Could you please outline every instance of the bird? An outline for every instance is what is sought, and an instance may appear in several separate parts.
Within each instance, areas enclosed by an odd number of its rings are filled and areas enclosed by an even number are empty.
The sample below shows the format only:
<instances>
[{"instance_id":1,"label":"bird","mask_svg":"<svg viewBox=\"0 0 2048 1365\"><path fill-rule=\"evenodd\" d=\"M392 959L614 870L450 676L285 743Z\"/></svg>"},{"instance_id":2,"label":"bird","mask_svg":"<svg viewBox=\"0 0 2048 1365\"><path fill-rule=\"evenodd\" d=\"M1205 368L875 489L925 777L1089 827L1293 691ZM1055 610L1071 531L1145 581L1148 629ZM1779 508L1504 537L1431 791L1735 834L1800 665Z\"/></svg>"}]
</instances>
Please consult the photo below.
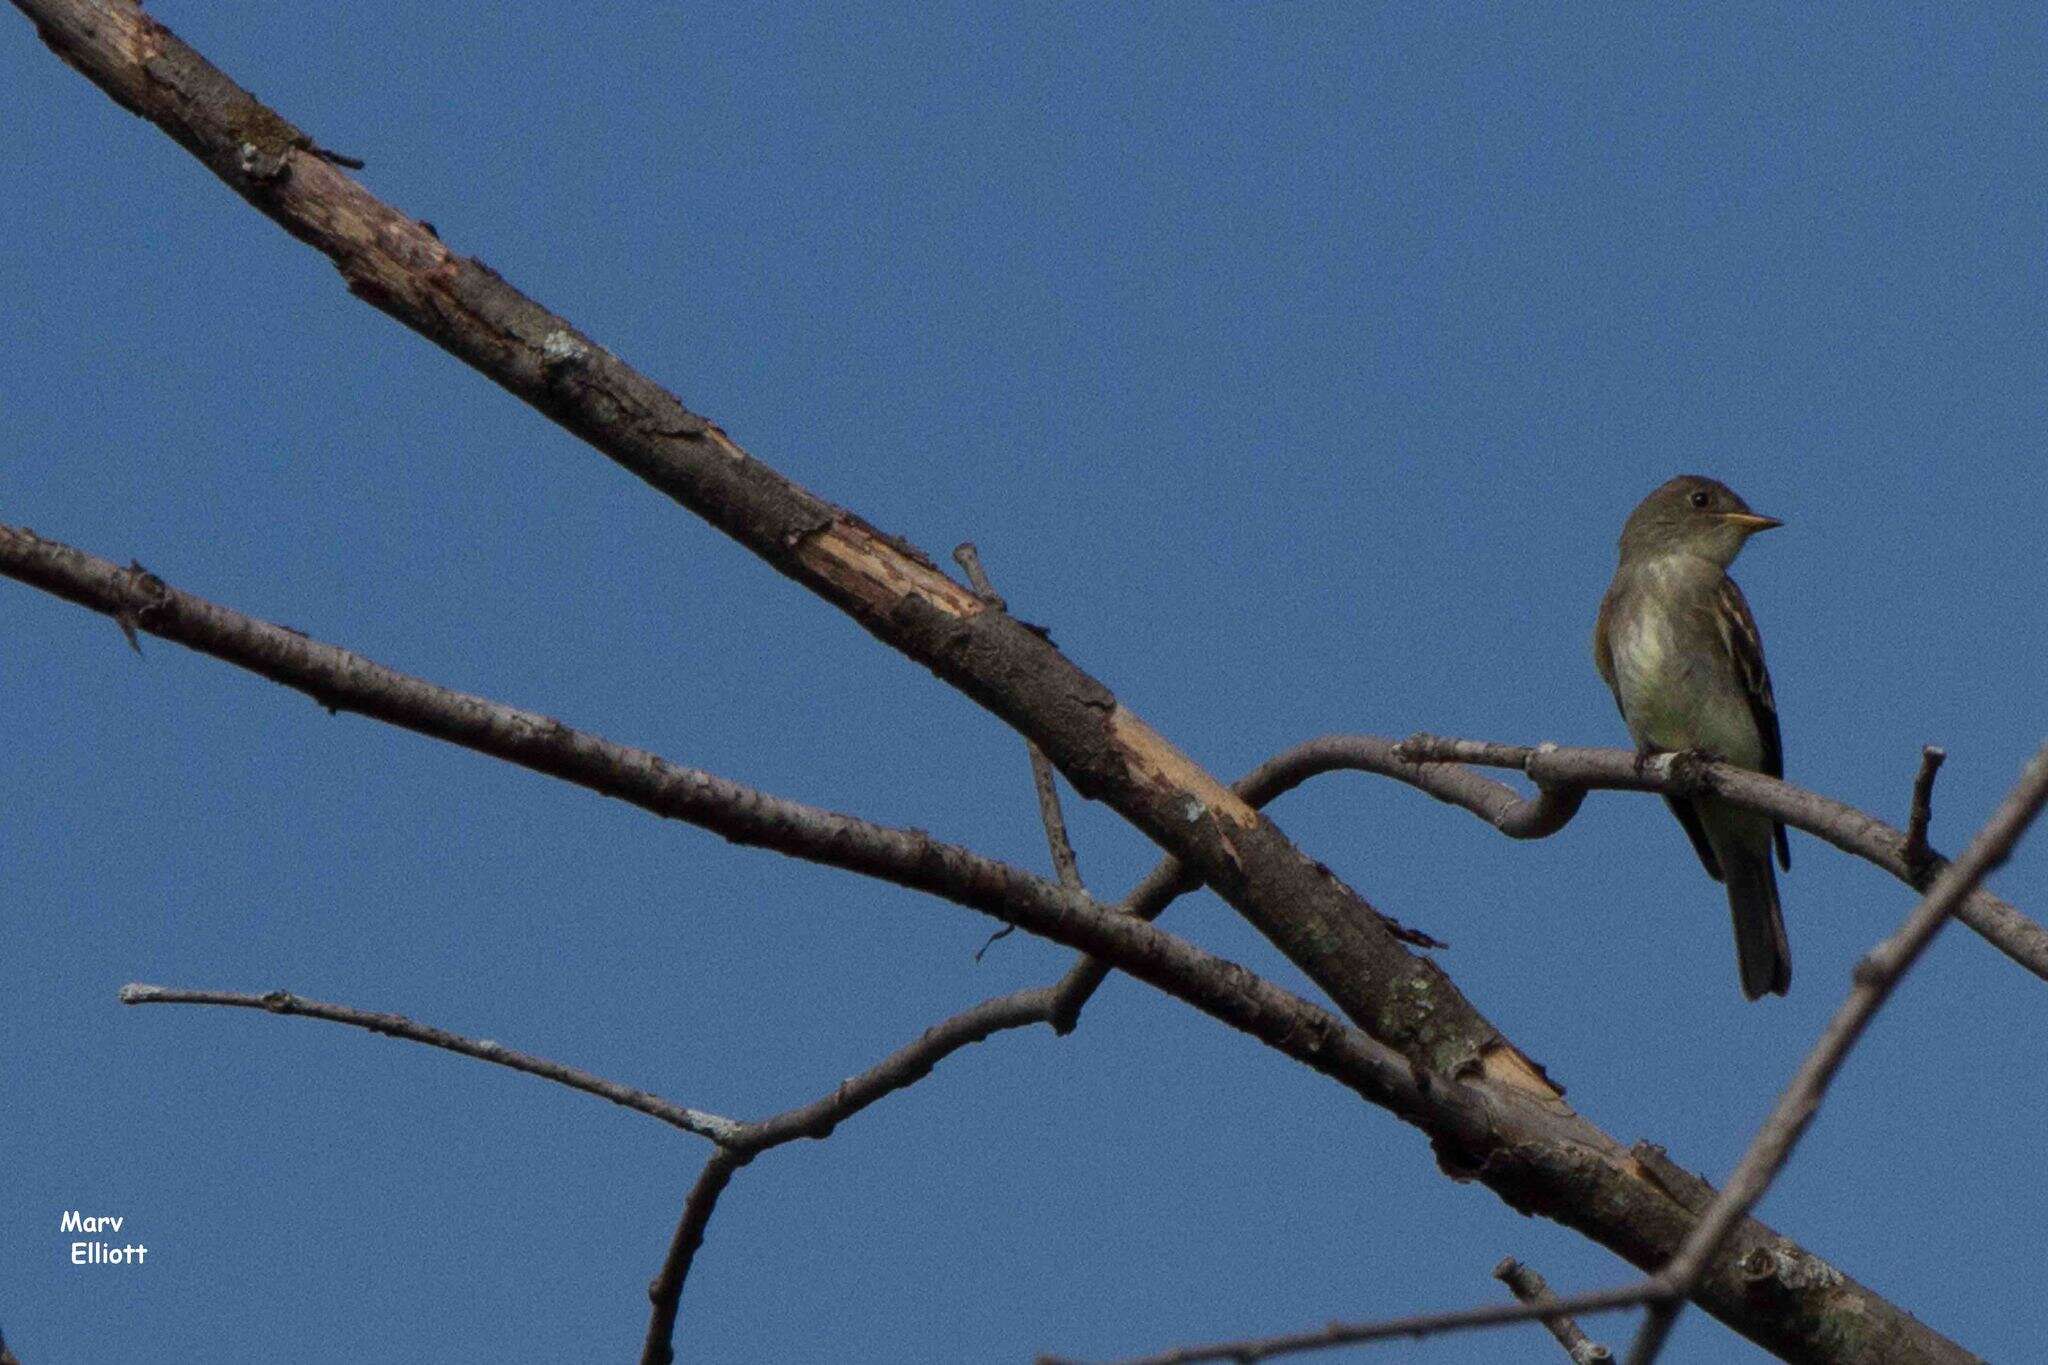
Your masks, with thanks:
<instances>
[{"instance_id":1,"label":"bird","mask_svg":"<svg viewBox=\"0 0 2048 1365\"><path fill-rule=\"evenodd\" d=\"M1613 694L1641 760L1659 751L1695 751L1774 777L1782 777L1784 758L1778 711L1757 625L1745 597L1727 571L1752 535L1784 525L1779 519L1757 514L1725 484L1702 475L1680 475L1655 488L1630 514L1620 535L1618 567L1599 607L1592 643L1595 665ZM1791 959L1771 853L1788 872L1791 858L1783 824L1712 795L1666 797L1708 874L1727 887L1743 994L1750 1000L1790 990Z\"/></svg>"}]
</instances>

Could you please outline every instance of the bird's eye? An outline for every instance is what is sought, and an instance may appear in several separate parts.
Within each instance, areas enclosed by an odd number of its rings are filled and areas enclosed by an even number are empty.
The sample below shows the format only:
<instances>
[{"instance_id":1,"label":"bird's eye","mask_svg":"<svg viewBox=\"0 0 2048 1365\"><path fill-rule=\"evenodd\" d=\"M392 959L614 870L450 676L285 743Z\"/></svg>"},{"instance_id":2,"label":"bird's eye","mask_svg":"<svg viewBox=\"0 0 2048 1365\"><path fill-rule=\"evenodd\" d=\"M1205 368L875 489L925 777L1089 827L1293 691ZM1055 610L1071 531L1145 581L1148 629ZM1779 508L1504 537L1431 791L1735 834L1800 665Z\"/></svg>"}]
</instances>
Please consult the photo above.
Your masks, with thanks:
<instances>
[{"instance_id":1,"label":"bird's eye","mask_svg":"<svg viewBox=\"0 0 2048 1365\"><path fill-rule=\"evenodd\" d=\"M1695 490L1689 496L1689 504L1696 509L1703 510L1708 507L1710 499L1708 493L1704 490Z\"/></svg>"}]
</instances>

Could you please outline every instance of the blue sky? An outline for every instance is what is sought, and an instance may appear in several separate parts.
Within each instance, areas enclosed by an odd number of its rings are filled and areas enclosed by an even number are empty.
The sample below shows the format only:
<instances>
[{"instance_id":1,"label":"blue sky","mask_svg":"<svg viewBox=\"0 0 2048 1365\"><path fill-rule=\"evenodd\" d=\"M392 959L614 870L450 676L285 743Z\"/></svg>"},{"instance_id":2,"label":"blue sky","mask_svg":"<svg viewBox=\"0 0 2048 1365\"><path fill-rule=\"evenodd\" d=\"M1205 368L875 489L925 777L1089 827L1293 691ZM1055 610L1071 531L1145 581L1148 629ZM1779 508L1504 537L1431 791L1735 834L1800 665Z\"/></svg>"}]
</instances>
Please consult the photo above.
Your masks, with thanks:
<instances>
[{"instance_id":1,"label":"blue sky","mask_svg":"<svg viewBox=\"0 0 2048 1365\"><path fill-rule=\"evenodd\" d=\"M1956 850L2040 741L2042 426L2048 367L2042 17L2030 7L1590 13L1577 7L834 7L393 5L243 13L159 0L151 12L326 145L367 159L367 184L663 382L785 474L938 554L971 537L1013 607L1220 776L1327 730L1624 743L1585 643L1626 511L1672 472L1710 472L1786 523L1737 565L1770 647L1792 779L1901 822L1920 744L1945 744L1935 841ZM117 1005L123 981L293 992L413 1015L745 1118L811 1099L954 1010L1061 971L1065 953L1018 937L973 960L989 925L960 909L776 858L311 702L159 641L137 659L103 618L0 583L1 887L0 1322L25 1360L627 1358L652 1275L705 1145L586 1097L427 1050L303 1020ZM0 514L258 616L780 794L902 823L1043 869L1022 746L986 714L468 370L347 295L332 270L52 57L18 16L0 23L0 284L7 351ZM1144 987L1113 981L1067 1040L1036 1030L977 1046L822 1142L771 1151L736 1178L685 1296L681 1347L699 1359L951 1361L1117 1353L1498 1299L1489 1268L1511 1253L1571 1291L1623 1278L1612 1255L1442 1177L1412 1129ZM1341 775L1282 799L1279 824L1389 912L1450 942L1443 966L1596 1122L1719 1180L1844 991L1854 959L1910 909L1904 887L1803 836L1783 888L1796 970L1789 1000L1742 1002L1721 898L1655 800L1598 795L1558 838L1521 846L1403 787ZM2014 1358L2048 1330L2032 1281L2048 1194L2035 1179L2048 985L1951 929L1874 1027L1761 1216L1990 1359ZM72 1207L124 1215L153 1250L144 1270L72 1269L57 1222ZM1144 841L1097 807L1072 810L1084 876L1112 898L1152 864ZM1301 979L1218 901L1195 897L1167 925L1292 985ZM1553 1349L1530 1328L1377 1352L1427 1362L1527 1361ZM1744 1362L1761 1354L1693 1312L1667 1359ZM2039 837L1994 882L2026 910L2048 914Z\"/></svg>"}]
</instances>

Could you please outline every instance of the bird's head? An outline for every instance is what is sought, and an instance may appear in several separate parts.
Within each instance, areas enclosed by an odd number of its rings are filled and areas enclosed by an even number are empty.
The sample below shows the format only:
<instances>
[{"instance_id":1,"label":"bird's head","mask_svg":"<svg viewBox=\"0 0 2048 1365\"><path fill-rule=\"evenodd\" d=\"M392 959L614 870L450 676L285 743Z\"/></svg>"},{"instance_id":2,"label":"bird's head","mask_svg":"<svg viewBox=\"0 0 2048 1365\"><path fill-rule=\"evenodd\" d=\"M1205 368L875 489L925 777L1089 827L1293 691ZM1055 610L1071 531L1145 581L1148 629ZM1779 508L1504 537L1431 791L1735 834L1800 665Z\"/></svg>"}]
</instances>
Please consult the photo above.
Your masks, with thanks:
<instances>
[{"instance_id":1,"label":"bird's head","mask_svg":"<svg viewBox=\"0 0 2048 1365\"><path fill-rule=\"evenodd\" d=\"M1629 516L1619 541L1622 558L1648 559L1683 553L1698 556L1726 568L1736 557L1750 535L1782 525L1779 520L1754 513L1734 491L1718 481L1698 475L1681 475L1666 482L1648 495Z\"/></svg>"}]
</instances>

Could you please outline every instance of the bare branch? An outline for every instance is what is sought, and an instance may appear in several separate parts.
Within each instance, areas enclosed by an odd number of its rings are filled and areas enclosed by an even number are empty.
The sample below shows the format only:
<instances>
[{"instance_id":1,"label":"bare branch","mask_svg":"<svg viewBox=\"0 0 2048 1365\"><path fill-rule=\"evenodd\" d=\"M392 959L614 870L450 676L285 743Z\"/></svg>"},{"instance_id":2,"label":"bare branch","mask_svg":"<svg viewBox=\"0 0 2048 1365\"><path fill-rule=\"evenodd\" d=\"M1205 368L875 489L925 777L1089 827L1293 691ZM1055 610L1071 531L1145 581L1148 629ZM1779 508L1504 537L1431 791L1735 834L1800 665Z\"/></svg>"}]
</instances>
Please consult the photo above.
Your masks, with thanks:
<instances>
[{"instance_id":1,"label":"bare branch","mask_svg":"<svg viewBox=\"0 0 2048 1365\"><path fill-rule=\"evenodd\" d=\"M1397 742L1370 735L1333 735L1310 740L1273 757L1233 786L1246 803L1261 807L1314 776L1351 769L1393 778L1466 810L1515 839L1542 838L1561 830L1574 816L1589 789L1614 789L1691 795L1705 782L1728 783L1721 793L1731 802L1767 812L1924 890L1926 872L1916 876L1905 852L1908 837L1861 811L1773 778L1719 764L1697 764L1666 754L1637 769L1632 751L1513 745L1423 735ZM2022 966L2048 980L2048 930L2006 902L1980 888L1968 897L1957 917ZM1169 856L1118 907L1120 912L1151 920L1200 884ZM1052 1023L1057 1031L1068 1032L1108 972L1101 963L1083 961L1063 979ZM1470 770L1468 762L1527 771L1540 783L1536 796L1526 798L1507 785Z\"/></svg>"},{"instance_id":2,"label":"bare branch","mask_svg":"<svg viewBox=\"0 0 2048 1365\"><path fill-rule=\"evenodd\" d=\"M749 1124L732 1145L751 1154L798 1138L826 1138L839 1122L892 1093L912 1085L930 1073L936 1063L961 1048L981 1041L998 1032L1047 1021L1051 991L1041 986L988 1000L927 1029L918 1039L858 1075L847 1080L819 1100Z\"/></svg>"},{"instance_id":3,"label":"bare branch","mask_svg":"<svg viewBox=\"0 0 2048 1365\"><path fill-rule=\"evenodd\" d=\"M1867 954L1854 971L1852 988L1745 1153L1723 1190L1702 1214L1662 1276L1679 1295L1652 1310L1630 1350L1629 1365L1651 1365L1684 1304L1726 1236L1763 1195L1814 1118L1833 1079L1876 1012L1973 888L2004 862L2048 800L2048 745L2044 745L2028 764L2016 786L1955 863L1947 868L1897 931Z\"/></svg>"},{"instance_id":4,"label":"bare branch","mask_svg":"<svg viewBox=\"0 0 2048 1365\"><path fill-rule=\"evenodd\" d=\"M133 982L120 989L120 1000L127 1005L192 1004L235 1007L325 1020L428 1045L546 1079L648 1115L688 1132L727 1146L740 1138L746 1127L733 1120L683 1106L568 1065L511 1049L493 1041L473 1039L395 1015L307 999L279 990L260 995L234 992L163 987Z\"/></svg>"},{"instance_id":5,"label":"bare branch","mask_svg":"<svg viewBox=\"0 0 2048 1365\"><path fill-rule=\"evenodd\" d=\"M1026 741L1032 765L1034 785L1049 846L1049 852L1059 883L1071 891L1084 891L1085 886L1078 869L1078 862L1067 831L1052 767L1035 745Z\"/></svg>"},{"instance_id":6,"label":"bare branch","mask_svg":"<svg viewBox=\"0 0 2048 1365\"><path fill-rule=\"evenodd\" d=\"M672 1342L682 1285L704 1240L709 1219L719 1197L737 1169L752 1158L722 1147L708 1158L688 1198L663 1265L648 1290L653 1307L641 1357L642 1365L670 1365L674 1358Z\"/></svg>"},{"instance_id":7,"label":"bare branch","mask_svg":"<svg viewBox=\"0 0 2048 1365\"><path fill-rule=\"evenodd\" d=\"M123 1004L196 1004L234 1007L326 1020L432 1046L557 1082L651 1116L718 1144L690 1197L663 1268L649 1288L654 1307L645 1358L667 1360L680 1292L717 1200L734 1172L763 1151L801 1138L825 1138L842 1119L925 1077L943 1057L996 1032L1047 1021L1052 997L1050 988L1038 988L987 1001L928 1030L918 1039L816 1101L756 1122L744 1123L685 1107L571 1066L512 1050L492 1041L472 1039L396 1015L306 999L280 990L264 994L168 988L133 982L119 993Z\"/></svg>"},{"instance_id":8,"label":"bare branch","mask_svg":"<svg viewBox=\"0 0 2048 1365\"><path fill-rule=\"evenodd\" d=\"M1207 1361L1254 1362L1282 1356L1392 1339L1416 1338L1538 1320L1563 1314L1591 1314L1633 1308L1669 1292L1660 1283L1649 1281L1538 1303L1499 1304L1357 1324L1335 1323L1314 1331L1181 1348L1142 1357L1127 1358L1116 1365L1191 1365ZM1040 1356L1037 1365L1079 1365L1058 1357Z\"/></svg>"},{"instance_id":9,"label":"bare branch","mask_svg":"<svg viewBox=\"0 0 2048 1365\"><path fill-rule=\"evenodd\" d=\"M1051 764L1035 743L1026 737L1025 744L1050 855L1059 884L1071 891L1085 891L1073 848L1069 839ZM954 549L954 558L968 575L970 583L981 600L992 609L1007 612L1007 603L995 590L980 560L977 547L971 542L963 542ZM991 945L1014 931L1015 925L1004 925L996 931L975 955L977 962Z\"/></svg>"},{"instance_id":10,"label":"bare branch","mask_svg":"<svg viewBox=\"0 0 2048 1365\"><path fill-rule=\"evenodd\" d=\"M1368 736L1332 736L1307 741L1271 758L1235 783L1232 789L1249 805L1261 808L1312 777L1339 770L1360 770L1395 777L1449 803L1462 806L1517 837L1536 837L1562 827L1583 798L1584 787L1544 791L1534 799L1524 799L1504 784L1452 764L1411 761L1399 755L1395 742ZM1174 900L1199 888L1202 883L1171 856L1163 859L1119 905L1119 912L1147 920L1155 919ZM1061 981L1052 1023L1062 1035L1074 1027L1081 1009L1107 976L1109 968L1098 960L1078 962Z\"/></svg>"},{"instance_id":11,"label":"bare branch","mask_svg":"<svg viewBox=\"0 0 2048 1365\"><path fill-rule=\"evenodd\" d=\"M1050 988L1038 988L987 1001L926 1031L920 1038L816 1101L757 1122L744 1123L689 1108L573 1067L509 1049L493 1041L472 1039L396 1015L306 999L280 990L264 994L170 988L134 983L124 987L119 995L124 1004L196 1004L234 1007L326 1020L432 1046L557 1082L651 1116L719 1144L691 1193L664 1265L650 1287L653 1310L643 1360L672 1360L671 1341L681 1290L716 1203L733 1174L762 1151L802 1138L825 1138L842 1119L925 1077L943 1057L999 1031L1048 1021L1052 994Z\"/></svg>"},{"instance_id":12,"label":"bare branch","mask_svg":"<svg viewBox=\"0 0 2048 1365\"><path fill-rule=\"evenodd\" d=\"M1538 1068L1481 1016L1434 963L1405 951L1375 910L1026 625L984 606L921 553L765 467L677 399L319 157L312 141L127 0L13 0L53 48L126 108L157 123L248 201L334 261L355 293L454 354L686 507L1037 742L1081 794L1110 805L1234 906L1377 1040L1236 967L1037 879L909 831L886 830L763 796L653 759L633 773L632 790L733 836L932 891L1100 956L1358 1089L1431 1133L1441 1160L1482 1179L1518 1208L1563 1219L1638 1263L1661 1264L1691 1221L1607 1136L1569 1111ZM1820 1358L1829 1351L1812 1312L1761 1312L1743 1298L1727 1255L1700 1289L1709 1308L1770 1349ZM492 737L530 766L590 785L605 763L562 727L524 712L516 728ZM1959 1350L1852 1281L1831 1272L1824 1294L1882 1322L1916 1359L1962 1359ZM137 624L159 635L181 608L136 574ZM492 731L510 712L467 697L461 733ZM287 672L306 657L288 643L277 652ZM1746 1223L1734 1251L1769 1231Z\"/></svg>"},{"instance_id":13,"label":"bare branch","mask_svg":"<svg viewBox=\"0 0 2048 1365\"><path fill-rule=\"evenodd\" d=\"M790 802L571 729L551 719L438 687L171 589L159 580L15 529L0 527L0 571L112 616L129 610L140 628L218 656L308 693L331 709L351 709L521 764L750 843L931 892L1097 956L1335 1079L1431 1134L1441 1162L1484 1181L1517 1208L1564 1221L1647 1269L1668 1260L1689 1228L1692 1212L1622 1146L1553 1099L1549 1084L1518 1085L1530 1064L1512 1049L1496 1050L1448 1073L1422 1066L1247 971L1084 897L916 831L893 829ZM1762 1311L1746 1294L1736 1263L1753 1244L1791 1245L1752 1221L1702 1285L1701 1300L1712 1312L1767 1347L1827 1358L1826 1342L1815 1327L1829 1308L1862 1314L1911 1346L1910 1360L1968 1360L1968 1355L1832 1267L1813 1276L1803 1312ZM1164 864L1138 890L1165 903L1184 874ZM1580 751L1593 760L1633 761L1624 751ZM1286 778L1306 769L1268 764ZM1805 1265L1825 1264L1794 1248Z\"/></svg>"},{"instance_id":14,"label":"bare branch","mask_svg":"<svg viewBox=\"0 0 2048 1365\"><path fill-rule=\"evenodd\" d=\"M1589 1338L1571 1316L1561 1312L1542 1321L1564 1350L1572 1365L1607 1365L1613 1358L1608 1349ZM1519 1300L1526 1304L1555 1308L1560 1304L1540 1273L1508 1256L1493 1269L1494 1277L1502 1281Z\"/></svg>"},{"instance_id":15,"label":"bare branch","mask_svg":"<svg viewBox=\"0 0 2048 1365\"><path fill-rule=\"evenodd\" d=\"M126 568L19 529L0 525L0 572L111 616L131 614L140 629L241 666L308 695L330 711L352 711L554 776L661 815L695 824L739 843L755 845L939 895L1080 949L1104 942L1094 930L1103 929L1155 965L1133 971L1142 977L1176 954L1156 932L1030 874L915 830L893 828L786 800L567 726L554 719L412 677L293 630L262 622L171 587L146 571ZM1219 977L1213 984L1218 999L1234 993Z\"/></svg>"},{"instance_id":16,"label":"bare branch","mask_svg":"<svg viewBox=\"0 0 2048 1365\"><path fill-rule=\"evenodd\" d=\"M1461 763L1521 770L1543 787L1651 791L1674 796L1710 792L1731 803L1760 812L1813 835L1884 870L1916 890L1925 890L1929 876L1948 865L1938 854L1916 868L1907 855L1908 835L1863 811L1765 775L1723 763L1702 761L1690 754L1658 754L1638 771L1634 754L1626 750L1545 746L1530 747L1420 735L1394 745L1400 756L1422 763ZM1963 900L1956 917L2030 972L2048 981L2048 929L1996 896L1978 889ZM1408 780L1401 771L1387 771L1377 750L1385 741L1359 735L1315 742L1326 746L1358 745L1360 760L1355 766ZM1489 810L1451 797L1487 819Z\"/></svg>"},{"instance_id":17,"label":"bare branch","mask_svg":"<svg viewBox=\"0 0 2048 1365\"><path fill-rule=\"evenodd\" d=\"M1935 778L1946 757L1945 749L1930 745L1923 747L1920 766L1913 785L1908 824L1902 855L1908 867L1918 877L1929 877L1938 858L1929 843L1928 834L1932 816L1931 799Z\"/></svg>"},{"instance_id":18,"label":"bare branch","mask_svg":"<svg viewBox=\"0 0 2048 1365\"><path fill-rule=\"evenodd\" d=\"M1083 1006L1112 968L1100 959L1084 957L1059 985L990 1000L933 1028L915 1043L813 1105L747 1127L761 1133L763 1141L744 1143L750 1154L799 1136L824 1136L831 1126L884 1094L920 1079L942 1057L999 1029L1050 1021L1061 1034L1071 1031ZM1501 827L1526 827L1527 822L1513 819L1513 807L1532 811L1552 796L1525 802L1505 786L1461 768L1410 764L1392 757L1390 742L1388 764L1398 766L1426 789L1464 795L1485 809L1510 817ZM1328 750L1311 741L1258 768L1235 786L1252 805L1261 805L1314 774L1333 769L1322 764L1326 757L1341 758L1353 752L1347 745ZM1126 898L1117 911L1150 920L1197 883L1181 875L1177 861L1169 857ZM963 543L954 553L978 593L1001 606L972 543ZM679 1296L688 1270L656 1281L667 1293ZM678 1311L673 1299L657 1301L656 1312L673 1324ZM1050 781L1049 766L1031 745L1035 775ZM685 1220L710 1216L694 1197L683 1213ZM1055 797L1046 825L1064 840ZM723 1179L704 1199L713 1204L726 1183ZM1584 790L1563 794L1574 810ZM888 1077L901 1077L883 1089L874 1082ZM824 1131L809 1131L821 1122Z\"/></svg>"},{"instance_id":19,"label":"bare branch","mask_svg":"<svg viewBox=\"0 0 2048 1365\"><path fill-rule=\"evenodd\" d=\"M291 630L264 623L173 589L159 579L16 529L0 526L0 571L112 616L128 612L141 629L220 657L309 694L330 710L352 710L541 771L748 843L928 891L1103 958L1415 1120L1430 1113L1462 1142L1491 1142L1485 1098L1469 1088L1430 1082L1428 1072L1322 1011L1235 965L1024 872L913 830L894 829L791 802L572 729L552 719L432 685ZM892 1088L886 1064L871 1075L876 1094Z\"/></svg>"},{"instance_id":20,"label":"bare branch","mask_svg":"<svg viewBox=\"0 0 2048 1365\"><path fill-rule=\"evenodd\" d=\"M251 95L130 0L13 0L62 58L129 110L156 123L254 207L333 261L354 293L445 349L709 523L1033 740L1083 797L1101 800L1198 874L1322 989L1345 1015L1425 1069L1453 1074L1476 1066L1496 1081L1546 1091L1540 1068L1518 1053L1435 964L1406 950L1363 897L1312 859L1030 626L984 604L916 548L806 490L733 443L721 429L474 259L460 255L424 224L397 210L313 150L314 139Z\"/></svg>"},{"instance_id":21,"label":"bare branch","mask_svg":"<svg viewBox=\"0 0 2048 1365\"><path fill-rule=\"evenodd\" d=\"M716 1203L734 1172L761 1152L801 1138L825 1139L838 1123L889 1094L918 1082L948 1055L997 1032L1049 1021L1052 990L1040 987L985 1001L932 1027L914 1041L820 1099L763 1120L739 1125L732 1139L710 1159L686 1203L665 1264L650 1287L653 1309L642 1361L663 1363L672 1359L671 1337L679 1314L679 1300L695 1253Z\"/></svg>"}]
</instances>

